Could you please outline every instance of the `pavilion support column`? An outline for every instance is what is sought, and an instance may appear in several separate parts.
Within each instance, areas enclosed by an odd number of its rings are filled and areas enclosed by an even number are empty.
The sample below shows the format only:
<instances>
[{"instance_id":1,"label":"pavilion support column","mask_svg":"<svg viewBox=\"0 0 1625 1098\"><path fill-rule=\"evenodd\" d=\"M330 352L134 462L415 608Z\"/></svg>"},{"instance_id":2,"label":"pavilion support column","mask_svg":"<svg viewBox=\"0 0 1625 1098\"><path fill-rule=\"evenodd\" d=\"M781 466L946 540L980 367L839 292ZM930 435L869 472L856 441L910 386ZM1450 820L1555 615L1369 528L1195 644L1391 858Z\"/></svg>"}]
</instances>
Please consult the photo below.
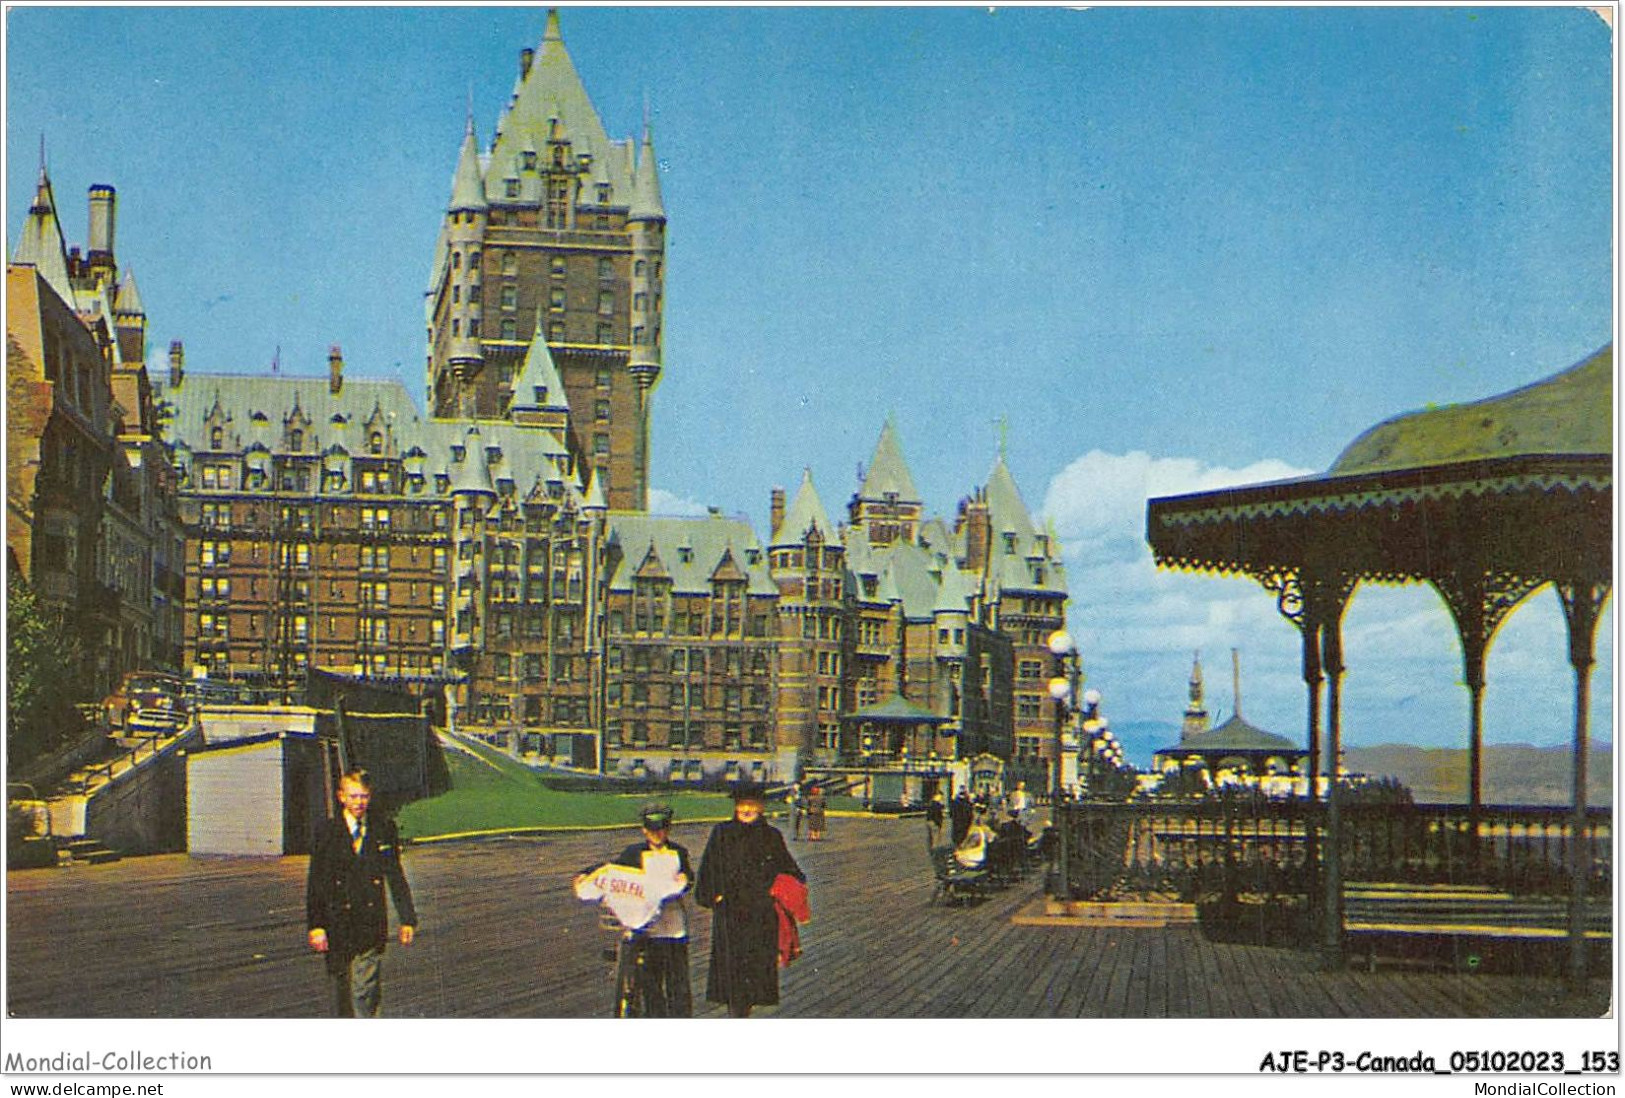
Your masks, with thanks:
<instances>
[{"instance_id":1,"label":"pavilion support column","mask_svg":"<svg viewBox=\"0 0 1625 1098\"><path fill-rule=\"evenodd\" d=\"M1481 566L1471 565L1451 574L1430 579L1451 612L1462 650L1464 677L1470 699L1468 761L1469 858L1477 878L1482 869L1481 845L1483 704L1486 682L1487 651L1496 632L1515 607L1541 584L1512 574L1487 574Z\"/></svg>"},{"instance_id":2,"label":"pavilion support column","mask_svg":"<svg viewBox=\"0 0 1625 1098\"><path fill-rule=\"evenodd\" d=\"M1601 609L1610 591L1609 583L1596 581L1561 582L1556 585L1568 625L1570 661L1575 673L1575 727L1573 777L1573 801L1570 844L1569 951L1568 982L1571 991L1583 991L1587 982L1586 918L1587 896L1591 865L1590 842L1587 833L1587 778L1589 746L1590 674L1594 663L1595 633Z\"/></svg>"},{"instance_id":3,"label":"pavilion support column","mask_svg":"<svg viewBox=\"0 0 1625 1098\"><path fill-rule=\"evenodd\" d=\"M1322 688L1324 681L1320 649L1320 627L1306 615L1301 627L1302 651L1302 672L1307 694L1307 753L1305 760L1308 812L1305 817L1305 849L1306 893L1312 914L1318 914L1319 900L1318 785L1320 766L1321 713Z\"/></svg>"},{"instance_id":4,"label":"pavilion support column","mask_svg":"<svg viewBox=\"0 0 1625 1098\"><path fill-rule=\"evenodd\" d=\"M1338 776L1341 751L1341 680L1344 670L1341 636L1341 621L1353 586L1346 583L1329 582L1321 585L1315 600L1319 605L1313 616L1318 620L1321 643L1321 661L1326 681L1325 731L1326 737L1327 811L1327 835L1324 859L1324 897L1322 917L1322 959L1328 967L1341 968L1344 961L1343 883L1342 874L1343 826Z\"/></svg>"}]
</instances>

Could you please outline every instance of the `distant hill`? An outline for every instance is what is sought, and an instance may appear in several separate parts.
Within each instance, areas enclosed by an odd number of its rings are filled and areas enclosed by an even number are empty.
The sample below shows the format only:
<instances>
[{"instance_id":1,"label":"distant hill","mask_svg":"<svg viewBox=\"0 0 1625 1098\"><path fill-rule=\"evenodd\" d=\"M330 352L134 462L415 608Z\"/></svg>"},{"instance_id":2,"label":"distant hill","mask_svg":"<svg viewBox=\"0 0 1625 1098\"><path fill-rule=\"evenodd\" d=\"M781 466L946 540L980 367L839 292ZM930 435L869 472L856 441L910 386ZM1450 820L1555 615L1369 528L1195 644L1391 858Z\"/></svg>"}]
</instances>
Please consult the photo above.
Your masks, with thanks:
<instances>
[{"instance_id":1,"label":"distant hill","mask_svg":"<svg viewBox=\"0 0 1625 1098\"><path fill-rule=\"evenodd\" d=\"M1569 805L1572 789L1572 750L1566 747L1537 747L1521 744L1485 746L1482 777L1482 798L1488 804ZM1465 803L1467 799L1467 748L1427 748L1407 745L1387 744L1345 749L1345 766L1349 771L1377 777L1392 776L1411 788L1418 803ZM1588 801L1595 806L1612 806L1612 745L1606 742L1592 749L1588 770Z\"/></svg>"}]
</instances>

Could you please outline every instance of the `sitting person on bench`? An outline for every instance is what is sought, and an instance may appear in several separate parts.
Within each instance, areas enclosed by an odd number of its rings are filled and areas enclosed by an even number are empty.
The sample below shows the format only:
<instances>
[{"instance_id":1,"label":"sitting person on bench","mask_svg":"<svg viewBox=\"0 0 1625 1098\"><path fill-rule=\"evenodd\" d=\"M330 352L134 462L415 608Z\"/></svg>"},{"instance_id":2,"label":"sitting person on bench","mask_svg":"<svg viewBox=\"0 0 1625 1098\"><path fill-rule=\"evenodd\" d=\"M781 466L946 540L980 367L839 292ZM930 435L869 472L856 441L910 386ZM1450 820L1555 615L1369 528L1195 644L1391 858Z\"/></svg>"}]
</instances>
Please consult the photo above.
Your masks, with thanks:
<instances>
[{"instance_id":1,"label":"sitting person on bench","mask_svg":"<svg viewBox=\"0 0 1625 1098\"><path fill-rule=\"evenodd\" d=\"M954 859L964 868L982 868L987 861L989 848L996 841L997 837L982 815L978 814L973 821L963 841L955 848Z\"/></svg>"}]
</instances>

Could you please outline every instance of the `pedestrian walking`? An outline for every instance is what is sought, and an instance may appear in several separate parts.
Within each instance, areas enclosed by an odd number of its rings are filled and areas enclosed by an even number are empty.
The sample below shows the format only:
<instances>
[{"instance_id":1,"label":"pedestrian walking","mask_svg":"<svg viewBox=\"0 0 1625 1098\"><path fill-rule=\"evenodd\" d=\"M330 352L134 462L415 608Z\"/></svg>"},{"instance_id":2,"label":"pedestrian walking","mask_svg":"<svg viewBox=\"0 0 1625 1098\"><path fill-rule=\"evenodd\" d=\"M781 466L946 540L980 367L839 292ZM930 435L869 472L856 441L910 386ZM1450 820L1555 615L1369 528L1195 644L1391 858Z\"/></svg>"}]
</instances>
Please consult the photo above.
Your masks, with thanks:
<instances>
[{"instance_id":1,"label":"pedestrian walking","mask_svg":"<svg viewBox=\"0 0 1625 1098\"><path fill-rule=\"evenodd\" d=\"M626 847L609 865L637 871L644 876L642 895L650 902L634 914L630 905L615 913L624 928L617 953L616 1016L691 1017L692 1007L689 973L688 930L685 897L694 881L688 850L668 837L674 814L669 805L650 802L639 811L643 839ZM575 889L579 898L604 900L615 887L598 885L599 871L591 871L576 878ZM656 877L671 883L657 888L651 883ZM638 925L627 926L627 919Z\"/></svg>"},{"instance_id":2,"label":"pedestrian walking","mask_svg":"<svg viewBox=\"0 0 1625 1098\"><path fill-rule=\"evenodd\" d=\"M793 840L800 840L801 832L805 810L805 797L799 784L794 784L791 788L789 799L789 805Z\"/></svg>"},{"instance_id":3,"label":"pedestrian walking","mask_svg":"<svg viewBox=\"0 0 1625 1098\"><path fill-rule=\"evenodd\" d=\"M388 916L384 895L386 884L396 910L400 944L411 945L418 920L399 856L400 841L394 820L370 811L371 791L366 772L357 769L342 776L336 796L342 811L318 827L307 878L307 940L312 949L325 956L326 969L332 980L334 1012L339 1017L378 1017L381 1009L381 967L388 936Z\"/></svg>"},{"instance_id":4,"label":"pedestrian walking","mask_svg":"<svg viewBox=\"0 0 1625 1098\"><path fill-rule=\"evenodd\" d=\"M782 834L764 820L765 792L758 784L742 784L734 790L734 817L713 828L702 857L696 888L696 902L712 911L712 940L707 992L708 1001L726 1005L732 1017L748 1017L755 1006L775 1005L779 1002L780 918L773 893L777 879L784 876L803 886L806 878L786 847Z\"/></svg>"},{"instance_id":5,"label":"pedestrian walking","mask_svg":"<svg viewBox=\"0 0 1625 1098\"><path fill-rule=\"evenodd\" d=\"M821 841L824 837L827 807L826 799L820 786L814 784L809 791L806 807L807 836L810 841Z\"/></svg>"}]
</instances>

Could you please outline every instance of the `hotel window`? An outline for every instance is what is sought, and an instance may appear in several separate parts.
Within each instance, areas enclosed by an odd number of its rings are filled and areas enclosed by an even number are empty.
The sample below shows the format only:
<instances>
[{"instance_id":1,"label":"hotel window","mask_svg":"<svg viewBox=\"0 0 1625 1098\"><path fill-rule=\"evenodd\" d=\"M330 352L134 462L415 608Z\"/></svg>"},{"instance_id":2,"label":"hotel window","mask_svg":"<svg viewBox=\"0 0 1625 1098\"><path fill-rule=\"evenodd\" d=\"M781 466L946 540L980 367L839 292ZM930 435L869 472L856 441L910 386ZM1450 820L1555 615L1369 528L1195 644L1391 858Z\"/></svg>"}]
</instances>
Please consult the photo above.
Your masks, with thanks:
<instances>
[{"instance_id":1,"label":"hotel window","mask_svg":"<svg viewBox=\"0 0 1625 1098\"><path fill-rule=\"evenodd\" d=\"M517 307L517 286L512 283L505 283L502 288L500 297L501 305L504 309L512 309Z\"/></svg>"},{"instance_id":2,"label":"hotel window","mask_svg":"<svg viewBox=\"0 0 1625 1098\"><path fill-rule=\"evenodd\" d=\"M566 273L566 259L561 256L553 256L550 261L550 266L551 274L556 277L563 277Z\"/></svg>"},{"instance_id":3,"label":"hotel window","mask_svg":"<svg viewBox=\"0 0 1625 1098\"><path fill-rule=\"evenodd\" d=\"M611 199L611 185L601 183L596 186L597 201L601 205L605 205L609 203Z\"/></svg>"},{"instance_id":4,"label":"hotel window","mask_svg":"<svg viewBox=\"0 0 1625 1098\"><path fill-rule=\"evenodd\" d=\"M597 335L596 342L601 345L609 344L613 342L613 329L612 325L602 323L597 326Z\"/></svg>"},{"instance_id":5,"label":"hotel window","mask_svg":"<svg viewBox=\"0 0 1625 1098\"><path fill-rule=\"evenodd\" d=\"M516 339L516 325L514 321L510 319L506 319L501 322L500 332L502 340L512 341Z\"/></svg>"},{"instance_id":6,"label":"hotel window","mask_svg":"<svg viewBox=\"0 0 1625 1098\"><path fill-rule=\"evenodd\" d=\"M535 171L537 166L537 155L535 151L531 150L526 150L521 153L522 168L526 171Z\"/></svg>"},{"instance_id":7,"label":"hotel window","mask_svg":"<svg viewBox=\"0 0 1625 1098\"><path fill-rule=\"evenodd\" d=\"M444 645L445 621L437 619L431 621L430 625L431 635L431 643L438 645Z\"/></svg>"},{"instance_id":8,"label":"hotel window","mask_svg":"<svg viewBox=\"0 0 1625 1098\"><path fill-rule=\"evenodd\" d=\"M562 321L553 321L548 324L548 341L556 343L562 343L565 339L565 327Z\"/></svg>"},{"instance_id":9,"label":"hotel window","mask_svg":"<svg viewBox=\"0 0 1625 1098\"><path fill-rule=\"evenodd\" d=\"M561 286L555 286L550 291L550 310L557 312L561 312L565 310L566 306L566 294L565 289Z\"/></svg>"},{"instance_id":10,"label":"hotel window","mask_svg":"<svg viewBox=\"0 0 1625 1098\"><path fill-rule=\"evenodd\" d=\"M599 292L598 301L598 311L600 315L613 315L615 308L615 293L611 290L603 290Z\"/></svg>"},{"instance_id":11,"label":"hotel window","mask_svg":"<svg viewBox=\"0 0 1625 1098\"><path fill-rule=\"evenodd\" d=\"M505 193L507 198L517 198L520 194L520 187L519 180L515 178L510 178L505 180Z\"/></svg>"}]
</instances>

